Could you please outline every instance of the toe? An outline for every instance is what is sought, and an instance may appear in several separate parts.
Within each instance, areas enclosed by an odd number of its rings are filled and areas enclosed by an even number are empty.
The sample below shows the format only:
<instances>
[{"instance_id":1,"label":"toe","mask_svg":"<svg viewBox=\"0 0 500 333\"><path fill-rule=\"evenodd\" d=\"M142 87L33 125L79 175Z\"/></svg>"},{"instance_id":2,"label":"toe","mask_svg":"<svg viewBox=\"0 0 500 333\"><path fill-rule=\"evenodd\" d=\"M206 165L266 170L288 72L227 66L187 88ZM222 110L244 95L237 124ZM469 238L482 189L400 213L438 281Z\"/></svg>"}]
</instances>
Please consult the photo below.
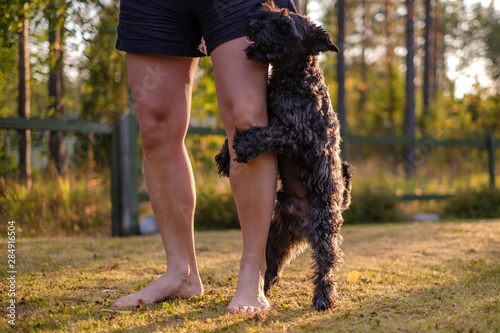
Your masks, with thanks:
<instances>
[{"instance_id":1,"label":"toe","mask_svg":"<svg viewBox=\"0 0 500 333\"><path fill-rule=\"evenodd\" d=\"M254 307L254 308L253 312L257 312L266 311L270 309L270 307L268 306L262 306L260 307Z\"/></svg>"},{"instance_id":2,"label":"toe","mask_svg":"<svg viewBox=\"0 0 500 333\"><path fill-rule=\"evenodd\" d=\"M112 305L114 307L121 307L125 306L124 300L123 299L119 299L115 301Z\"/></svg>"},{"instance_id":3,"label":"toe","mask_svg":"<svg viewBox=\"0 0 500 333\"><path fill-rule=\"evenodd\" d=\"M119 299L114 302L112 306L115 307L116 307L135 306L141 302L141 299L136 299L130 296L133 296L131 295L128 296L124 297Z\"/></svg>"},{"instance_id":4,"label":"toe","mask_svg":"<svg viewBox=\"0 0 500 333\"><path fill-rule=\"evenodd\" d=\"M250 306L242 306L240 309L240 313L243 314L247 314L253 312L251 311L252 307Z\"/></svg>"},{"instance_id":5,"label":"toe","mask_svg":"<svg viewBox=\"0 0 500 333\"><path fill-rule=\"evenodd\" d=\"M249 314L251 314L259 311L260 309L257 307L253 306L249 306L246 313Z\"/></svg>"},{"instance_id":6,"label":"toe","mask_svg":"<svg viewBox=\"0 0 500 333\"><path fill-rule=\"evenodd\" d=\"M227 311L230 313L239 313L240 309L238 307L234 306L228 306Z\"/></svg>"}]
</instances>

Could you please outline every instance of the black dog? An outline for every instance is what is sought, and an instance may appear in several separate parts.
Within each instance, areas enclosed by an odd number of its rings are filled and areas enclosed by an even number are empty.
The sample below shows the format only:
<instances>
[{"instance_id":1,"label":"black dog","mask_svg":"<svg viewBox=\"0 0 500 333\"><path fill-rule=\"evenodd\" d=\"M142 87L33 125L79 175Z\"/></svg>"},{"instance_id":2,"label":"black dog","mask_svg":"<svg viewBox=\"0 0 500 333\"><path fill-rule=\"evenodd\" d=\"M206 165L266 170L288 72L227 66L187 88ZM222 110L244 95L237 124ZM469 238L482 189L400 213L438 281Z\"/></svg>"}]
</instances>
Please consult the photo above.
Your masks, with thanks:
<instances>
[{"instance_id":1,"label":"black dog","mask_svg":"<svg viewBox=\"0 0 500 333\"><path fill-rule=\"evenodd\" d=\"M263 4L262 14L256 19L250 20L245 30L250 46L245 50L249 60L272 64L272 73L268 83L267 100L269 127L255 127L242 131L237 130L234 139L234 148L236 152L236 161L244 163L264 152L275 152L278 156L279 175L281 182L268 236L266 254L265 293L277 282L284 267L310 243L315 258L313 281L315 286L313 305L318 311L334 307L337 295L335 275L343 261L343 254L341 248L342 238L339 232L343 222L342 213L350 204L351 170L349 164L341 162L339 122L332 108L322 72L318 65L318 53L329 51L338 51L327 32L314 24L307 18L277 7L272 3ZM216 159L221 175L228 176L230 160L227 139Z\"/></svg>"}]
</instances>

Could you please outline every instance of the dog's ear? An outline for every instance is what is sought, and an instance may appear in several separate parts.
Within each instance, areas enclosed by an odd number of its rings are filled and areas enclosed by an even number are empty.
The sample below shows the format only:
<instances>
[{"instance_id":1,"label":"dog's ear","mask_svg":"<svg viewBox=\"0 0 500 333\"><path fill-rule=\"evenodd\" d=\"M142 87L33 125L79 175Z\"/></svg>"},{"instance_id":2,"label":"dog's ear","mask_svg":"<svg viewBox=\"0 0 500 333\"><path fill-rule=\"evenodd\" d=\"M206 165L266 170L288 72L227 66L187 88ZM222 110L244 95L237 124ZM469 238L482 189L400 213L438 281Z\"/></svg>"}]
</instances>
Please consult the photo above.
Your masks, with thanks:
<instances>
[{"instance_id":1,"label":"dog's ear","mask_svg":"<svg viewBox=\"0 0 500 333\"><path fill-rule=\"evenodd\" d=\"M324 30L321 26L313 26L310 30L307 37L307 42L312 50L313 54L317 54L321 52L325 52L330 51L339 52L339 48L333 43L330 36L328 32Z\"/></svg>"}]
</instances>

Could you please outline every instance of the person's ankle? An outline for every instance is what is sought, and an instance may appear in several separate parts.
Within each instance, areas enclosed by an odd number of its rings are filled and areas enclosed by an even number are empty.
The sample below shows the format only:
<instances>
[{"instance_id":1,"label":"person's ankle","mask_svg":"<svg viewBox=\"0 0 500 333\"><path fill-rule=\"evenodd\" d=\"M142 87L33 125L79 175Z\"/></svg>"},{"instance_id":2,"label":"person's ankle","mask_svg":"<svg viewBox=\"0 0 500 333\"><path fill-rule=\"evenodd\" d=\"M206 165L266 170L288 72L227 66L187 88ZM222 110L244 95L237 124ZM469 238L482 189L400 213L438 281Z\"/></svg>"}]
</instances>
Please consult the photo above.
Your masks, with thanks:
<instances>
[{"instance_id":1,"label":"person's ankle","mask_svg":"<svg viewBox=\"0 0 500 333\"><path fill-rule=\"evenodd\" d=\"M265 259L252 257L248 257L243 256L240 261L240 270L253 269L258 269L261 274L265 273L266 267L266 263Z\"/></svg>"},{"instance_id":2,"label":"person's ankle","mask_svg":"<svg viewBox=\"0 0 500 333\"><path fill-rule=\"evenodd\" d=\"M186 280L196 278L198 277L196 266L192 265L188 263L176 263L174 264L170 264L172 265L167 264L167 273L172 274L177 277L181 279Z\"/></svg>"}]
</instances>

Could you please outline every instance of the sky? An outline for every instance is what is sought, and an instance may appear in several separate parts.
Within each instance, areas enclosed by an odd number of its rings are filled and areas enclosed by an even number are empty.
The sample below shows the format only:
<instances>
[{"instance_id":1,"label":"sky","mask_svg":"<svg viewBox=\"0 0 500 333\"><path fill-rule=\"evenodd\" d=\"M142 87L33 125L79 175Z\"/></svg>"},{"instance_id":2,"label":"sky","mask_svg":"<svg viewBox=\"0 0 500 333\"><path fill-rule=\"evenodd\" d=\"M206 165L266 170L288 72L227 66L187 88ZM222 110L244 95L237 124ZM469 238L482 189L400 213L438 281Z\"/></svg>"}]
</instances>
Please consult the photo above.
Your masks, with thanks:
<instances>
[{"instance_id":1,"label":"sky","mask_svg":"<svg viewBox=\"0 0 500 333\"><path fill-rule=\"evenodd\" d=\"M466 94L472 91L477 82L481 87L492 87L493 83L486 74L486 61L483 59L478 59L470 64L470 65L461 72L457 72L456 68L459 62L457 57L452 56L447 59L447 64L448 68L447 75L451 80L455 79L455 95L457 98L461 98ZM484 6L488 6L491 4L491 0L466 0L466 3L471 5L479 2ZM500 0L494 0L493 2L496 9L500 11Z\"/></svg>"},{"instance_id":2,"label":"sky","mask_svg":"<svg viewBox=\"0 0 500 333\"><path fill-rule=\"evenodd\" d=\"M472 3L480 2L481 3L485 6L488 6L491 2L491 0L466 0L469 1ZM494 5L496 9L500 10L500 0L494 0Z\"/></svg>"}]
</instances>

